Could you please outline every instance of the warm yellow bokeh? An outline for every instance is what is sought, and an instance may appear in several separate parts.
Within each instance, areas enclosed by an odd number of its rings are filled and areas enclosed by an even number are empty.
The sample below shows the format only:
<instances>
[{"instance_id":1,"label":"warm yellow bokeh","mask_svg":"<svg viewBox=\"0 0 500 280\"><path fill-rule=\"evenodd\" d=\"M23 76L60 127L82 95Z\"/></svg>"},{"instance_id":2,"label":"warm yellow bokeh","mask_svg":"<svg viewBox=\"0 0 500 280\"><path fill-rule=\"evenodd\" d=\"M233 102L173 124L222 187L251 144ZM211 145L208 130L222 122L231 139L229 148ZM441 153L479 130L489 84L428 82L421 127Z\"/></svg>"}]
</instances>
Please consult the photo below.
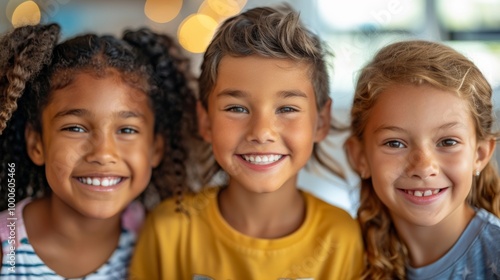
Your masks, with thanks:
<instances>
[{"instance_id":1,"label":"warm yellow bokeh","mask_svg":"<svg viewBox=\"0 0 500 280\"><path fill-rule=\"evenodd\" d=\"M27 25L32 25L40 23L41 17L41 13L40 9L36 3L32 1L26 1L17 6L13 12L11 21L13 26L16 27Z\"/></svg>"},{"instance_id":2,"label":"warm yellow bokeh","mask_svg":"<svg viewBox=\"0 0 500 280\"><path fill-rule=\"evenodd\" d=\"M180 25L178 31L178 37L180 45L187 50L193 53L201 53L205 51L213 36L217 27L217 22L212 18L206 15L200 14L194 14L187 17Z\"/></svg>"},{"instance_id":3,"label":"warm yellow bokeh","mask_svg":"<svg viewBox=\"0 0 500 280\"><path fill-rule=\"evenodd\" d=\"M145 4L144 11L146 16L151 20L158 23L164 23L168 22L177 17L182 7L183 1L181 0L147 0Z\"/></svg>"},{"instance_id":4,"label":"warm yellow bokeh","mask_svg":"<svg viewBox=\"0 0 500 280\"><path fill-rule=\"evenodd\" d=\"M198 10L198 14L201 14L206 15L213 18L215 21L220 22L221 22L228 17L222 16L220 15L213 10L210 6L207 1L203 1Z\"/></svg>"},{"instance_id":5,"label":"warm yellow bokeh","mask_svg":"<svg viewBox=\"0 0 500 280\"><path fill-rule=\"evenodd\" d=\"M243 8L246 4L248 0L206 0L206 1L212 10L219 15L223 17L229 17L238 14Z\"/></svg>"}]
</instances>

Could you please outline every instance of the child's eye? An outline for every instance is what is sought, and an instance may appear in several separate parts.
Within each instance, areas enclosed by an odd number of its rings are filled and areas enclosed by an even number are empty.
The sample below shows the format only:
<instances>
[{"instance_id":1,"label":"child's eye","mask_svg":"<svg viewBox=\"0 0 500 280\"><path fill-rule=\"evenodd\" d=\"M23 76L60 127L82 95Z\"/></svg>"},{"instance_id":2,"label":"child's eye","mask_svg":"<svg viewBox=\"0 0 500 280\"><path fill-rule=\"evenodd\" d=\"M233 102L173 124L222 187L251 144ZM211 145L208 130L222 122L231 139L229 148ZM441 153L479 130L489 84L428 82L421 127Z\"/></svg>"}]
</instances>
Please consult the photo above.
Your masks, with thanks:
<instances>
[{"instance_id":1,"label":"child's eye","mask_svg":"<svg viewBox=\"0 0 500 280\"><path fill-rule=\"evenodd\" d=\"M438 143L438 147L448 147L453 146L459 143L457 142L459 141L457 141L453 139L445 139L443 140Z\"/></svg>"},{"instance_id":2,"label":"child's eye","mask_svg":"<svg viewBox=\"0 0 500 280\"><path fill-rule=\"evenodd\" d=\"M241 106L233 106L225 108L225 111L237 113L248 113L248 110L245 108Z\"/></svg>"},{"instance_id":3,"label":"child's eye","mask_svg":"<svg viewBox=\"0 0 500 280\"><path fill-rule=\"evenodd\" d=\"M118 134L134 134L138 133L138 131L134 129L129 127L124 127L126 128L122 128L118 130Z\"/></svg>"},{"instance_id":4,"label":"child's eye","mask_svg":"<svg viewBox=\"0 0 500 280\"><path fill-rule=\"evenodd\" d=\"M68 131L72 132L83 133L87 131L83 128L84 127L78 126L74 125L76 126L71 126L63 128L62 130L64 131Z\"/></svg>"},{"instance_id":5,"label":"child's eye","mask_svg":"<svg viewBox=\"0 0 500 280\"><path fill-rule=\"evenodd\" d=\"M394 140L390 141L389 141L384 144L385 145L391 148L404 148L406 147L402 142Z\"/></svg>"},{"instance_id":6,"label":"child's eye","mask_svg":"<svg viewBox=\"0 0 500 280\"><path fill-rule=\"evenodd\" d=\"M292 107L282 107L278 109L277 112L278 113L288 113L297 112L298 110Z\"/></svg>"}]
</instances>

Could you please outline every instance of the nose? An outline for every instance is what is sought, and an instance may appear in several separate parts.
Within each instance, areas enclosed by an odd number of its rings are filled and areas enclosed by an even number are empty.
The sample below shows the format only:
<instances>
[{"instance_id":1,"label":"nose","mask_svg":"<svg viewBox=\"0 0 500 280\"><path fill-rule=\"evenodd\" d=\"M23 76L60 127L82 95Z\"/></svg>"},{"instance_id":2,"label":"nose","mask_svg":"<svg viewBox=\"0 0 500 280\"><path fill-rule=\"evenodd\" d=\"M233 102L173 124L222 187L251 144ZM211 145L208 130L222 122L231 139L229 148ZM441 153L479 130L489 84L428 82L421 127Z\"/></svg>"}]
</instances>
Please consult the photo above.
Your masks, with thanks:
<instances>
[{"instance_id":1,"label":"nose","mask_svg":"<svg viewBox=\"0 0 500 280\"><path fill-rule=\"evenodd\" d=\"M276 140L278 127L274 117L271 117L264 114L255 114L253 115L249 124L248 131L246 139L247 141L262 144L269 142L273 142Z\"/></svg>"},{"instance_id":2,"label":"nose","mask_svg":"<svg viewBox=\"0 0 500 280\"><path fill-rule=\"evenodd\" d=\"M85 159L87 162L102 165L116 163L118 156L117 152L115 139L111 133L107 134L103 132L95 133L89 141L88 146L88 150L86 154Z\"/></svg>"},{"instance_id":3,"label":"nose","mask_svg":"<svg viewBox=\"0 0 500 280\"><path fill-rule=\"evenodd\" d=\"M407 169L406 171L408 176L412 178L427 179L434 176L437 176L439 172L439 166L433 154L429 151L420 150L416 150L411 152L407 160Z\"/></svg>"}]
</instances>

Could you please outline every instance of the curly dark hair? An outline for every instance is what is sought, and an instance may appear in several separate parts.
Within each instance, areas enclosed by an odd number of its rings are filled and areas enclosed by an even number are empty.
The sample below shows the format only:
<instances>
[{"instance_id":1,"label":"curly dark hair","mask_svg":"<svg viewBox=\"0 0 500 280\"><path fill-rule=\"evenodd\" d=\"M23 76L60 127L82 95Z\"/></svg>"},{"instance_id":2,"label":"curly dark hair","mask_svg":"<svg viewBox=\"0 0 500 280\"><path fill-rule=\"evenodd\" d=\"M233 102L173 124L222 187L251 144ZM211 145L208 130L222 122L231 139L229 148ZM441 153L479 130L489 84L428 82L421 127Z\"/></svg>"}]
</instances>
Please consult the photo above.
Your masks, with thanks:
<instances>
[{"instance_id":1,"label":"curly dark hair","mask_svg":"<svg viewBox=\"0 0 500 280\"><path fill-rule=\"evenodd\" d=\"M190 158L188 144L197 139L195 80L190 73L189 60L171 38L144 28L134 31L125 31L122 40L111 36L100 36L93 34L81 35L58 44L60 28L57 24L22 26L0 38L0 169L0 197L7 197L8 193L6 188L8 163L16 163L16 201L28 197L41 197L50 193L50 187L45 179L44 166L36 166L30 159L27 153L24 135L26 125L32 125L36 131L41 132L41 114L50 100L51 92L69 85L77 73L85 72L100 77L110 68L117 70L121 75L124 82L148 94L155 117L154 132L163 136L165 144L163 160L153 171L149 186L140 198L150 207L159 200L175 195L179 197L185 191L190 189L190 179L185 168ZM7 209L7 200L0 200L0 210Z\"/></svg>"}]
</instances>

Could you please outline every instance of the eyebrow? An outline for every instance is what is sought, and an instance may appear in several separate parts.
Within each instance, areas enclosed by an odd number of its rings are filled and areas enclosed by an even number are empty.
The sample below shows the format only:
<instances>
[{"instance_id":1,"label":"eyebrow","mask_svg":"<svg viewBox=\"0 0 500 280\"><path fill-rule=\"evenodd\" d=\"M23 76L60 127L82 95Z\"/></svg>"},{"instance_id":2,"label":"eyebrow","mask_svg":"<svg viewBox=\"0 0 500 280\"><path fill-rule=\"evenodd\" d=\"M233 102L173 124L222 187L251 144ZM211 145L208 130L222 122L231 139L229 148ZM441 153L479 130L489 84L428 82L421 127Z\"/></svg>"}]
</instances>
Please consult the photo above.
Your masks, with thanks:
<instances>
[{"instance_id":1,"label":"eyebrow","mask_svg":"<svg viewBox=\"0 0 500 280\"><path fill-rule=\"evenodd\" d=\"M451 123L447 123L442 125L437 129L439 130L448 129L456 127L461 128L466 128L466 126L461 122L449 122Z\"/></svg>"},{"instance_id":2,"label":"eyebrow","mask_svg":"<svg viewBox=\"0 0 500 280\"><path fill-rule=\"evenodd\" d=\"M68 110L64 110L57 113L53 118L53 119L57 119L62 118L67 116L71 116L84 117L93 115L87 110L83 109L70 109Z\"/></svg>"},{"instance_id":3,"label":"eyebrow","mask_svg":"<svg viewBox=\"0 0 500 280\"><path fill-rule=\"evenodd\" d=\"M281 91L280 90L279 95L284 98L289 98L298 97L308 99L308 98L307 94L302 91L298 90L289 90L285 91Z\"/></svg>"},{"instance_id":4,"label":"eyebrow","mask_svg":"<svg viewBox=\"0 0 500 280\"><path fill-rule=\"evenodd\" d=\"M391 131L403 133L408 133L408 131L400 127L387 125L382 125L380 126L374 130L374 134L379 133L382 131L386 130ZM451 122L442 125L435 129L436 131L442 130L454 128L454 127L465 128L464 124L460 122Z\"/></svg>"},{"instance_id":5,"label":"eyebrow","mask_svg":"<svg viewBox=\"0 0 500 280\"><path fill-rule=\"evenodd\" d=\"M407 133L407 130L404 129L396 126L382 125L381 125L374 130L374 134L381 133L379 132L386 131L391 131L403 133Z\"/></svg>"},{"instance_id":6,"label":"eyebrow","mask_svg":"<svg viewBox=\"0 0 500 280\"><path fill-rule=\"evenodd\" d=\"M222 91L218 93L217 93L216 97L219 98L232 97L236 98L240 98L248 96L248 93L247 93L243 91L230 89L226 89Z\"/></svg>"},{"instance_id":7,"label":"eyebrow","mask_svg":"<svg viewBox=\"0 0 500 280\"><path fill-rule=\"evenodd\" d=\"M226 89L216 94L216 97L219 98L229 97L240 98L246 97L250 94L244 91L230 89ZM298 90L286 90L282 91L278 92L279 97L286 98L291 98L298 97L308 99L308 98L307 94L302 91Z\"/></svg>"},{"instance_id":8,"label":"eyebrow","mask_svg":"<svg viewBox=\"0 0 500 280\"><path fill-rule=\"evenodd\" d=\"M91 116L95 115L88 110L84 109L70 109L68 110L64 110L57 113L53 118L54 119L62 118L67 116L86 117L93 117ZM144 115L140 113L132 111L120 111L116 113L113 115L119 116L118 117L123 119L134 118L139 118L144 119Z\"/></svg>"}]
</instances>

